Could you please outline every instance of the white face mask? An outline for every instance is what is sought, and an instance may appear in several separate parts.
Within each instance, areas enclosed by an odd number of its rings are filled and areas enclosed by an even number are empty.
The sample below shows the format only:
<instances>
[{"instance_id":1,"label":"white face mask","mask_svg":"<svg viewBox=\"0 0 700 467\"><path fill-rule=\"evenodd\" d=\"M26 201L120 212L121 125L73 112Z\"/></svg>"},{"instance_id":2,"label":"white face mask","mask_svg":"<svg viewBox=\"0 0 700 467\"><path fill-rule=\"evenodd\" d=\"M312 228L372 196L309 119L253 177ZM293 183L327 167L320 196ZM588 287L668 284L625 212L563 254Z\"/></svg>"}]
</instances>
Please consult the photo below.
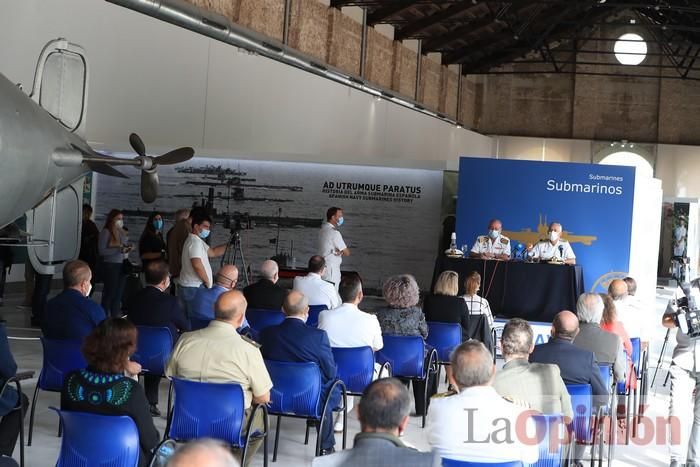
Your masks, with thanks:
<instances>
[{"instance_id":1,"label":"white face mask","mask_svg":"<svg viewBox=\"0 0 700 467\"><path fill-rule=\"evenodd\" d=\"M86 295L84 296L89 297L92 290L92 285L90 282L88 285L88 289Z\"/></svg>"},{"instance_id":2,"label":"white face mask","mask_svg":"<svg viewBox=\"0 0 700 467\"><path fill-rule=\"evenodd\" d=\"M549 240L553 242L557 241L559 239L560 233L556 231L550 231L549 234Z\"/></svg>"},{"instance_id":3,"label":"white face mask","mask_svg":"<svg viewBox=\"0 0 700 467\"><path fill-rule=\"evenodd\" d=\"M124 227L123 226L124 224L122 219L120 219L115 221L115 226L120 229Z\"/></svg>"}]
</instances>

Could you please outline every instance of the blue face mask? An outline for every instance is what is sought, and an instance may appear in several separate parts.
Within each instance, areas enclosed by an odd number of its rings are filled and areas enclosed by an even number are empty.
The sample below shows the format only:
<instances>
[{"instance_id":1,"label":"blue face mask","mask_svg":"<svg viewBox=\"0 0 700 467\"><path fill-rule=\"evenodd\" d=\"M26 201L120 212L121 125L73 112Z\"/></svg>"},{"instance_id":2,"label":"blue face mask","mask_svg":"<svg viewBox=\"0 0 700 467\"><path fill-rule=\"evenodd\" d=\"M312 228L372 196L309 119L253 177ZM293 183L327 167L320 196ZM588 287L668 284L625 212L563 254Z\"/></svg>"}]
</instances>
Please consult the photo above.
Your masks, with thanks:
<instances>
[{"instance_id":1,"label":"blue face mask","mask_svg":"<svg viewBox=\"0 0 700 467\"><path fill-rule=\"evenodd\" d=\"M164 223L162 219L154 219L153 221L153 225L155 229L159 231L163 229L163 227Z\"/></svg>"},{"instance_id":2,"label":"blue face mask","mask_svg":"<svg viewBox=\"0 0 700 467\"><path fill-rule=\"evenodd\" d=\"M198 233L200 238L205 239L210 235L210 230L205 229Z\"/></svg>"},{"instance_id":3,"label":"blue face mask","mask_svg":"<svg viewBox=\"0 0 700 467\"><path fill-rule=\"evenodd\" d=\"M489 237L493 239L496 239L498 236L500 232L497 230L492 229L490 230L489 231Z\"/></svg>"},{"instance_id":4,"label":"blue face mask","mask_svg":"<svg viewBox=\"0 0 700 467\"><path fill-rule=\"evenodd\" d=\"M344 222L344 217L340 217L337 222L337 224L338 226L342 226Z\"/></svg>"}]
</instances>

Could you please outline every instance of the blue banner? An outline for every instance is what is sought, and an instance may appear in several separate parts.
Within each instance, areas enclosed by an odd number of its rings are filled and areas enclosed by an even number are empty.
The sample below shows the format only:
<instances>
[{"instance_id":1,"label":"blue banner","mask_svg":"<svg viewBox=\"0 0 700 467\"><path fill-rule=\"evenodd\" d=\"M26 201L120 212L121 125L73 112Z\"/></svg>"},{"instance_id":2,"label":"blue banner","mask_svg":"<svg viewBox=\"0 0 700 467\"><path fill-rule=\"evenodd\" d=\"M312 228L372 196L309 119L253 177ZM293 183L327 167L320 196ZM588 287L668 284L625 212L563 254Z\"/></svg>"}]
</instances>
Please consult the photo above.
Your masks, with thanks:
<instances>
[{"instance_id":1,"label":"blue banner","mask_svg":"<svg viewBox=\"0 0 700 467\"><path fill-rule=\"evenodd\" d=\"M607 284L611 276L618 276L628 271L629 263L635 176L634 168L620 166L476 158L460 158L457 218L457 246L468 245L470 250L477 237L486 234L490 218L499 218L503 223L503 235L509 237L513 243L534 244L546 237L549 222L560 222L563 228L562 238L570 242L579 264L583 266L585 286L589 290L602 291L601 283Z\"/></svg>"}]
</instances>

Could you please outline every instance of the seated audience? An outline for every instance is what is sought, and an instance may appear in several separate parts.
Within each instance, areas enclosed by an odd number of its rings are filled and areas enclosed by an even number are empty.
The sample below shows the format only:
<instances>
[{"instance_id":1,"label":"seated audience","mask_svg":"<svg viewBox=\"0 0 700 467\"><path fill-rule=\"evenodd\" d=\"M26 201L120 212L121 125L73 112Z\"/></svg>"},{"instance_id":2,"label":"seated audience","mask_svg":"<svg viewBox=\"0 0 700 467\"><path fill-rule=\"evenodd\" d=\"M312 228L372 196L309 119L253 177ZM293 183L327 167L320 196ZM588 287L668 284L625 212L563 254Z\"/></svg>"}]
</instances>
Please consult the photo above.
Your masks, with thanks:
<instances>
[{"instance_id":1,"label":"seated audience","mask_svg":"<svg viewBox=\"0 0 700 467\"><path fill-rule=\"evenodd\" d=\"M494 323L494 318L488 301L484 298L477 295L480 290L481 284L481 277L479 273L475 271L471 271L467 276L465 280L465 294L463 297L469 311L470 315L483 315L487 317L489 326L492 330Z\"/></svg>"},{"instance_id":2,"label":"seated audience","mask_svg":"<svg viewBox=\"0 0 700 467\"><path fill-rule=\"evenodd\" d=\"M424 314L418 304L420 291L414 278L410 275L397 275L389 278L383 285L383 296L387 306L376 309L376 315L383 335L419 336L425 339L428 334L428 329ZM423 415L427 409L424 400L426 381L412 381L415 403L416 415ZM428 393L429 397L437 392L437 376L432 374L428 382ZM403 382L408 385L411 381L407 379Z\"/></svg>"},{"instance_id":3,"label":"seated audience","mask_svg":"<svg viewBox=\"0 0 700 467\"><path fill-rule=\"evenodd\" d=\"M129 361L129 356L136 350L137 328L127 320L116 318L108 318L101 323L86 337L83 347L83 354L88 364L88 368L71 372L66 376L61 394L61 410L87 412L104 415L126 415L133 419L139 432L140 444L139 466L148 466L160 439L149 410L149 405L143 390L136 380L128 376L136 376L140 370L139 365Z\"/></svg>"},{"instance_id":4,"label":"seated audience","mask_svg":"<svg viewBox=\"0 0 700 467\"><path fill-rule=\"evenodd\" d=\"M609 391L603 383L594 353L573 345L574 340L579 331L579 323L576 315L569 311L561 311L555 317L553 321L550 340L546 343L535 346L529 357L530 363L541 363L554 364L559 367L560 374L565 384L590 384L594 395L608 396Z\"/></svg>"},{"instance_id":5,"label":"seated audience","mask_svg":"<svg viewBox=\"0 0 700 467\"><path fill-rule=\"evenodd\" d=\"M452 373L451 382L457 390L457 394L439 398L434 398L428 420L428 440L434 451L444 458L466 461L489 463L520 461L526 464L538 461L539 452L537 444L522 439L525 434L534 436L534 426L531 420L526 421L524 434L522 418L528 416L525 410L500 396L491 385L495 374L495 366L490 352L481 342L471 340L463 343L454 350L451 356ZM499 435L493 435L497 429Z\"/></svg>"},{"instance_id":6,"label":"seated audience","mask_svg":"<svg viewBox=\"0 0 700 467\"><path fill-rule=\"evenodd\" d=\"M198 439L189 442L181 446L170 459L167 464L167 467L240 467L240 463L233 456L229 448L221 442L211 439Z\"/></svg>"},{"instance_id":7,"label":"seated audience","mask_svg":"<svg viewBox=\"0 0 700 467\"><path fill-rule=\"evenodd\" d=\"M257 344L240 335L236 331L242 324L247 302L240 291L233 290L220 295L215 304L215 318L206 328L184 334L178 341L169 360L166 371L167 376L199 381L222 382L234 382L240 384L244 393L246 410L253 404L267 404L270 399L271 380Z\"/></svg>"},{"instance_id":8,"label":"seated audience","mask_svg":"<svg viewBox=\"0 0 700 467\"><path fill-rule=\"evenodd\" d=\"M534 348L533 339L533 330L527 321L519 318L513 318L505 324L501 338L501 348L505 363L502 369L496 373L493 386L499 394L515 403L535 410L545 414L552 414L559 413L571 419L573 415L570 396L561 377L558 366L553 364L529 363L527 359Z\"/></svg>"},{"instance_id":9,"label":"seated audience","mask_svg":"<svg viewBox=\"0 0 700 467\"><path fill-rule=\"evenodd\" d=\"M287 290L277 285L279 269L277 263L272 260L265 260L260 267L260 273L261 277L259 281L244 288L243 292L248 303L248 308L258 309L281 310L283 302L287 294Z\"/></svg>"},{"instance_id":10,"label":"seated audience","mask_svg":"<svg viewBox=\"0 0 700 467\"><path fill-rule=\"evenodd\" d=\"M636 388L636 374L633 368L632 355L633 348L629 337L622 323L617 320L617 314L614 302L608 294L602 293L600 295L604 305L603 316L601 320L601 329L616 335L621 339L625 353L626 361L626 373L627 377L626 386Z\"/></svg>"},{"instance_id":11,"label":"seated audience","mask_svg":"<svg viewBox=\"0 0 700 467\"><path fill-rule=\"evenodd\" d=\"M339 285L339 294L344 304L334 309L322 311L319 315L318 328L324 330L328 335L331 347L346 348L370 346L375 352L383 347L382 331L376 316L362 311L358 307L364 297L361 278L356 274L344 276ZM354 398L350 396L347 400L347 409L349 413L352 409L354 404ZM335 425L335 431L342 431L342 416Z\"/></svg>"},{"instance_id":12,"label":"seated audience","mask_svg":"<svg viewBox=\"0 0 700 467\"><path fill-rule=\"evenodd\" d=\"M81 340L91 332L100 322L106 318L105 312L101 306L88 298L92 288L91 281L92 274L88 264L80 260L67 262L63 269L63 276L64 290L59 294L47 302L42 327L44 337L51 339L72 339Z\"/></svg>"},{"instance_id":13,"label":"seated audience","mask_svg":"<svg viewBox=\"0 0 700 467\"><path fill-rule=\"evenodd\" d=\"M616 381L624 381L626 361L621 340L619 336L601 329L600 324L602 318L604 306L603 302L599 295L594 293L583 293L577 301L577 314L579 321L579 332L573 342L575 346L592 351L595 355L598 363L610 365L613 369L613 375Z\"/></svg>"},{"instance_id":14,"label":"seated audience","mask_svg":"<svg viewBox=\"0 0 700 467\"><path fill-rule=\"evenodd\" d=\"M383 378L372 383L365 388L357 410L362 431L355 436L353 448L325 457L319 457L313 460L313 467L350 467L361 466L384 467L437 467L441 465L440 457L434 453L422 453L405 444L400 437L409 425L410 397L407 390L396 378Z\"/></svg>"},{"instance_id":15,"label":"seated audience","mask_svg":"<svg viewBox=\"0 0 700 467\"><path fill-rule=\"evenodd\" d=\"M144 268L145 287L134 294L126 304L127 317L133 324L141 326L164 327L169 328L174 344L180 333L190 330L190 324L186 318L181 304L177 298L166 292L170 285L170 279L167 263L161 259L147 261ZM157 406L159 397L158 393L161 376L145 373L144 378L144 384L147 398L149 402L152 415L160 417L160 412Z\"/></svg>"},{"instance_id":16,"label":"seated audience","mask_svg":"<svg viewBox=\"0 0 700 467\"><path fill-rule=\"evenodd\" d=\"M261 331L259 340L263 357L267 360L297 362L312 362L317 363L321 371L323 390L323 398L327 397L331 386L336 379L336 368L330 344L326 332L306 325L309 311L308 299L299 291L292 291L287 296L283 304L283 308L286 318L282 324L265 328ZM332 409L340 404L340 392L335 392L331 398L332 402L328 406L325 422L320 430L322 455L329 454L334 451L333 416Z\"/></svg>"},{"instance_id":17,"label":"seated audience","mask_svg":"<svg viewBox=\"0 0 700 467\"><path fill-rule=\"evenodd\" d=\"M0 395L0 456L12 456L19 435L20 415L20 411L15 409L21 404L23 408L25 417L29 404L27 396L23 393L19 394L13 385L8 385ZM4 386L6 382L9 378L14 377L17 371L17 366L10 349L5 323L0 320L0 389Z\"/></svg>"},{"instance_id":18,"label":"seated audience","mask_svg":"<svg viewBox=\"0 0 700 467\"><path fill-rule=\"evenodd\" d=\"M316 255L310 258L308 264L308 272L306 276L298 276L294 278L293 289L302 293L308 298L310 305L325 305L327 309L335 308L341 305L341 301L337 291L333 283L323 280L322 277L326 272L327 268L325 259L322 256Z\"/></svg>"},{"instance_id":19,"label":"seated audience","mask_svg":"<svg viewBox=\"0 0 700 467\"><path fill-rule=\"evenodd\" d=\"M648 317L637 299L629 294L629 288L628 281L631 285L636 293L636 280L629 278L631 280L617 279L612 281L609 286L608 293L611 297L615 306L617 314L617 318L622 324L630 337L640 337L645 348L648 337L646 334Z\"/></svg>"},{"instance_id":20,"label":"seated audience","mask_svg":"<svg viewBox=\"0 0 700 467\"><path fill-rule=\"evenodd\" d=\"M214 320L214 305L219 296L228 291L233 290L238 280L238 268L234 265L227 264L220 269L215 276L215 282L211 288L201 287L197 290L195 297L192 304L192 313L190 317L202 320Z\"/></svg>"},{"instance_id":21,"label":"seated audience","mask_svg":"<svg viewBox=\"0 0 700 467\"><path fill-rule=\"evenodd\" d=\"M453 271L443 271L439 276L434 287L433 294L428 295L424 298L423 309L427 321L443 322L450 323L459 323L462 330L462 340L465 341L470 338L469 317L469 311L465 302L462 298L458 296L459 286L458 282L459 278L457 273Z\"/></svg>"}]
</instances>

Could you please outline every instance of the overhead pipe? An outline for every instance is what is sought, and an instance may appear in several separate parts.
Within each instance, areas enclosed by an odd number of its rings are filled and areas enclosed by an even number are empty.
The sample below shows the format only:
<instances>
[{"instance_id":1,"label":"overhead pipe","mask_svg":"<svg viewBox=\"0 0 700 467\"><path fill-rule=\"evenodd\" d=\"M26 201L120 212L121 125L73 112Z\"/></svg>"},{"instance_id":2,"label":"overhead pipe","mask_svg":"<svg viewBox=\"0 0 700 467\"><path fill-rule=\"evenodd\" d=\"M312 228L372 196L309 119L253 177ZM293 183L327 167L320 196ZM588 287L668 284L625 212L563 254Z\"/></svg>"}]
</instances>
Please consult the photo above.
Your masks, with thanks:
<instances>
[{"instance_id":1,"label":"overhead pipe","mask_svg":"<svg viewBox=\"0 0 700 467\"><path fill-rule=\"evenodd\" d=\"M184 0L106 0L107 2L124 7L205 36L303 70L377 97L382 96L392 96L389 100L397 104L454 125L456 121L426 109L414 100L393 98L392 91L379 86L369 85L360 77L326 64L320 65L316 59L298 51L279 41L238 25L222 15L194 5Z\"/></svg>"}]
</instances>

